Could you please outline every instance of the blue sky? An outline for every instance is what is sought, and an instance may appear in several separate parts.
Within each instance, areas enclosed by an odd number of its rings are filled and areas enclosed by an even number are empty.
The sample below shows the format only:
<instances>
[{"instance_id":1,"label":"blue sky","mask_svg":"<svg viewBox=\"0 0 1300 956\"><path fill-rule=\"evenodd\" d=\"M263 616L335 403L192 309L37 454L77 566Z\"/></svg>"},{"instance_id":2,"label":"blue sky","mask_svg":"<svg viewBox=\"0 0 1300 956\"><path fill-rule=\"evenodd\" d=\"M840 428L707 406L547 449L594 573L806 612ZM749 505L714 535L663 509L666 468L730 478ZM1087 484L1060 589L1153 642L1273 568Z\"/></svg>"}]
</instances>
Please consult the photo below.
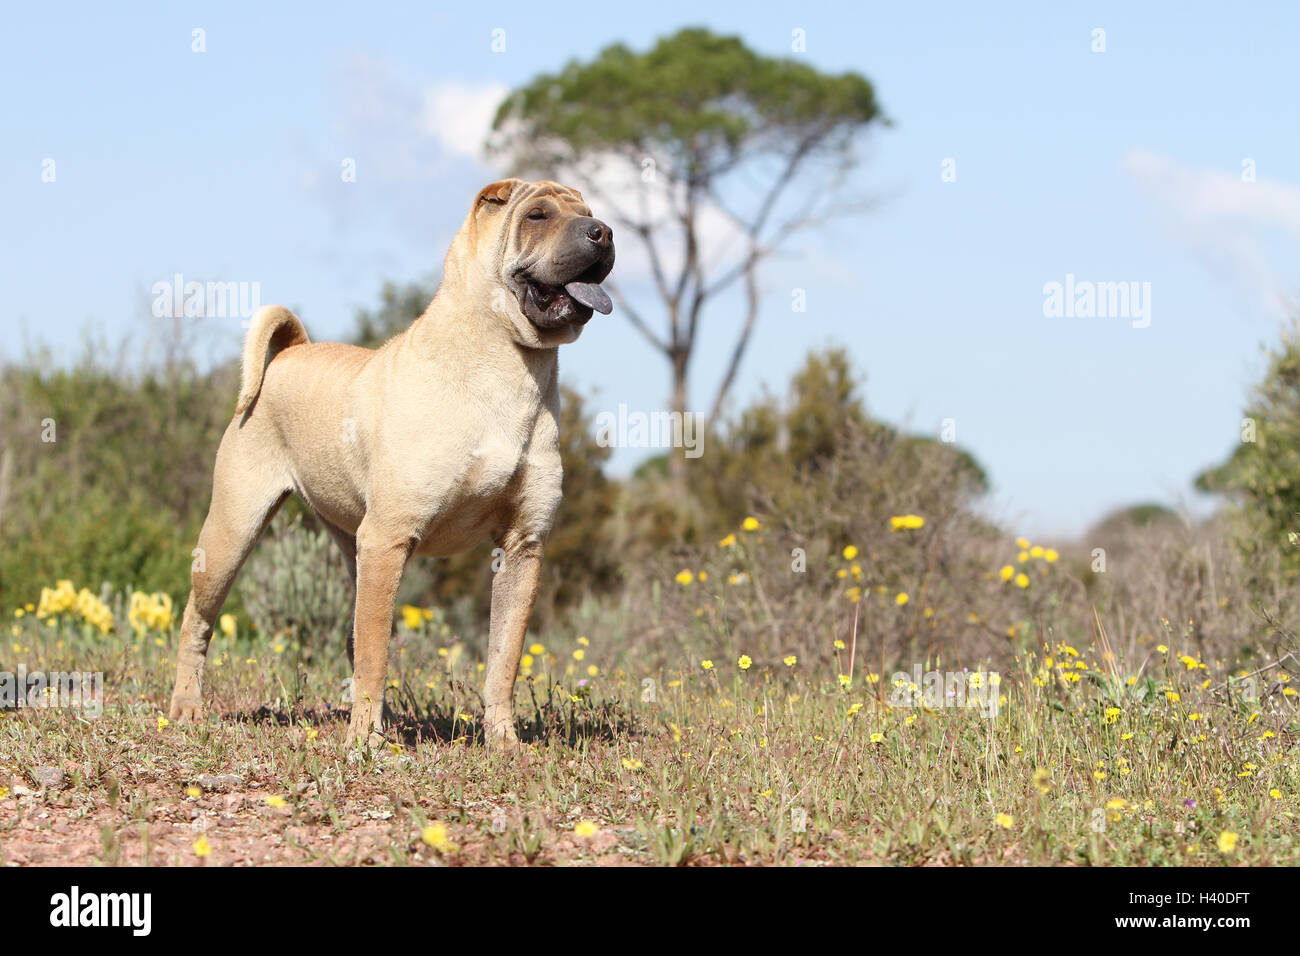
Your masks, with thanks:
<instances>
[{"instance_id":1,"label":"blue sky","mask_svg":"<svg viewBox=\"0 0 1300 956\"><path fill-rule=\"evenodd\" d=\"M260 283L262 301L292 305L318 340L347 335L357 308L375 303L383 279L414 279L436 268L476 189L500 173L481 158L475 139L501 92L618 40L642 50L663 34L693 23L736 34L761 53L789 55L793 29L806 33L806 58L819 69L865 73L895 125L868 138L854 188L877 198L874 208L804 238L763 275L764 309L735 397L783 386L809 349L838 343L852 351L872 413L918 432L937 434L942 419L955 419L958 440L984 463L996 484L986 508L1016 531L1042 536L1079 533L1113 506L1154 499L1205 510L1190 488L1191 477L1232 450L1248 388L1300 292L1300 131L1295 108L1300 6L1278 3L1240 9L1193 3L1006 4L994 11L965 4L610 4L600 11L588 4L223 4L25 5L9 11L0 44L0 273L5 291L0 355L13 359L37 341L69 355L88 332L137 351L157 348L149 288L172 275ZM668 394L667 367L617 315L597 320L561 356L562 375L602 407L661 408ZM1085 281L1150 283L1150 326L1136 329L1127 318L1046 318L1043 285L1069 276ZM725 300L708 321L692 384L692 403L706 411L738 311ZM190 330L205 361L236 354L239 320L204 320ZM791 288L808 289L808 312L790 312ZM357 182L340 181L343 158L356 159ZM191 52L193 29L204 30L206 53ZM1091 52L1094 28L1105 30L1105 52ZM944 159L956 160L956 182L941 179ZM496 28L505 29L506 52L491 50ZM44 160L55 160L55 182L42 182ZM615 465L630 468L639 452L621 451ZM1244 161L1252 160L1256 181L1241 182Z\"/></svg>"}]
</instances>

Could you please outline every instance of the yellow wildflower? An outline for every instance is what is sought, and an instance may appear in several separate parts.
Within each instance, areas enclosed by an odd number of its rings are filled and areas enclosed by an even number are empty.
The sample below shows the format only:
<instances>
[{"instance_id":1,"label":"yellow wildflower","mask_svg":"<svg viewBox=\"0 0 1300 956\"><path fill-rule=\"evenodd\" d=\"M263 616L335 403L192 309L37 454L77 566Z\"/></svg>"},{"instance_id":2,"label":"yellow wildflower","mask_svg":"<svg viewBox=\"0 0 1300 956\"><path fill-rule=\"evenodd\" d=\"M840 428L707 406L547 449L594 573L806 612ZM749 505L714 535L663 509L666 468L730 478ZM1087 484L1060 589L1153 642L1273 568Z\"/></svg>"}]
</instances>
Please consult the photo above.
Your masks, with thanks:
<instances>
[{"instance_id":1,"label":"yellow wildflower","mask_svg":"<svg viewBox=\"0 0 1300 956\"><path fill-rule=\"evenodd\" d=\"M450 841L448 831L445 825L439 822L435 822L422 828L421 833L421 841L439 853L451 852L456 849L456 845Z\"/></svg>"},{"instance_id":2,"label":"yellow wildflower","mask_svg":"<svg viewBox=\"0 0 1300 956\"><path fill-rule=\"evenodd\" d=\"M925 520L922 516L911 514L890 517L890 522L892 530L913 530L918 529L924 526Z\"/></svg>"}]
</instances>

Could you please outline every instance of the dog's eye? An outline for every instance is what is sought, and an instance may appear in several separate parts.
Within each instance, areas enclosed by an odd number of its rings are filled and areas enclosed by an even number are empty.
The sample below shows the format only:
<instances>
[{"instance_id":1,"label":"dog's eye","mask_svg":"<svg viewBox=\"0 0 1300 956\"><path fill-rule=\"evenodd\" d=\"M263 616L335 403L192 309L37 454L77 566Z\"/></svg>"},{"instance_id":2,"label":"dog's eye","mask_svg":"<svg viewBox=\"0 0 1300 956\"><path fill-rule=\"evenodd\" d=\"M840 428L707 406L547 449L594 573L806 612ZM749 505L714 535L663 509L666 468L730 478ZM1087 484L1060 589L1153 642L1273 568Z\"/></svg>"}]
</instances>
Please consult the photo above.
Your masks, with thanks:
<instances>
[{"instance_id":1,"label":"dog's eye","mask_svg":"<svg viewBox=\"0 0 1300 956\"><path fill-rule=\"evenodd\" d=\"M539 208L531 211L527 214L527 219L536 221L539 220L543 220L547 218L547 213L545 209Z\"/></svg>"}]
</instances>

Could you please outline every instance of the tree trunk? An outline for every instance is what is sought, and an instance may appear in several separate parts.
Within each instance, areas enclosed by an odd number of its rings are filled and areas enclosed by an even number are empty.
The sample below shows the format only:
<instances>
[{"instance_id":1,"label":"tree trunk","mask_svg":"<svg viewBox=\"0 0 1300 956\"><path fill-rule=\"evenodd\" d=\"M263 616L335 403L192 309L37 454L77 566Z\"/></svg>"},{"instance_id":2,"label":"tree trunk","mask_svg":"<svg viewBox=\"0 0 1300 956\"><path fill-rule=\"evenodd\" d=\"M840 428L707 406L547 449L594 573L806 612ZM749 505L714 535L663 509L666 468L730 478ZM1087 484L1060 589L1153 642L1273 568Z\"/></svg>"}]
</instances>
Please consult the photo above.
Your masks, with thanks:
<instances>
[{"instance_id":1,"label":"tree trunk","mask_svg":"<svg viewBox=\"0 0 1300 956\"><path fill-rule=\"evenodd\" d=\"M690 354L686 349L679 349L670 355L672 367L673 385L671 400L671 412L682 416L683 429L687 412L687 371ZM682 448L673 447L668 450L669 464L669 474L677 491L684 491L686 486L686 459Z\"/></svg>"}]
</instances>

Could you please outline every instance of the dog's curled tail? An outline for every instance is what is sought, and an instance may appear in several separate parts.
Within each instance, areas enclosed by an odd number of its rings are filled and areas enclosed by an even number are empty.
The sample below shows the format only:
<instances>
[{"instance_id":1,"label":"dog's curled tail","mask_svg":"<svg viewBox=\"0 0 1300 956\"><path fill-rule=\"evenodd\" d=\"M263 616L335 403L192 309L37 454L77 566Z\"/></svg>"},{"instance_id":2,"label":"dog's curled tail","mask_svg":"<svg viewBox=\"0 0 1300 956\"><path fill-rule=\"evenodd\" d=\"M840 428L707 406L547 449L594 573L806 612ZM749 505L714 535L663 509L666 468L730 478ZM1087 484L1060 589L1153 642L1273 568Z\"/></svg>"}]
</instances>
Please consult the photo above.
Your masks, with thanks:
<instances>
[{"instance_id":1,"label":"dog's curled tail","mask_svg":"<svg viewBox=\"0 0 1300 956\"><path fill-rule=\"evenodd\" d=\"M298 317L287 308L277 305L259 307L252 317L243 349L241 386L236 407L236 415L245 412L253 403L260 392L266 367L279 353L292 346L310 343L306 331Z\"/></svg>"}]
</instances>

